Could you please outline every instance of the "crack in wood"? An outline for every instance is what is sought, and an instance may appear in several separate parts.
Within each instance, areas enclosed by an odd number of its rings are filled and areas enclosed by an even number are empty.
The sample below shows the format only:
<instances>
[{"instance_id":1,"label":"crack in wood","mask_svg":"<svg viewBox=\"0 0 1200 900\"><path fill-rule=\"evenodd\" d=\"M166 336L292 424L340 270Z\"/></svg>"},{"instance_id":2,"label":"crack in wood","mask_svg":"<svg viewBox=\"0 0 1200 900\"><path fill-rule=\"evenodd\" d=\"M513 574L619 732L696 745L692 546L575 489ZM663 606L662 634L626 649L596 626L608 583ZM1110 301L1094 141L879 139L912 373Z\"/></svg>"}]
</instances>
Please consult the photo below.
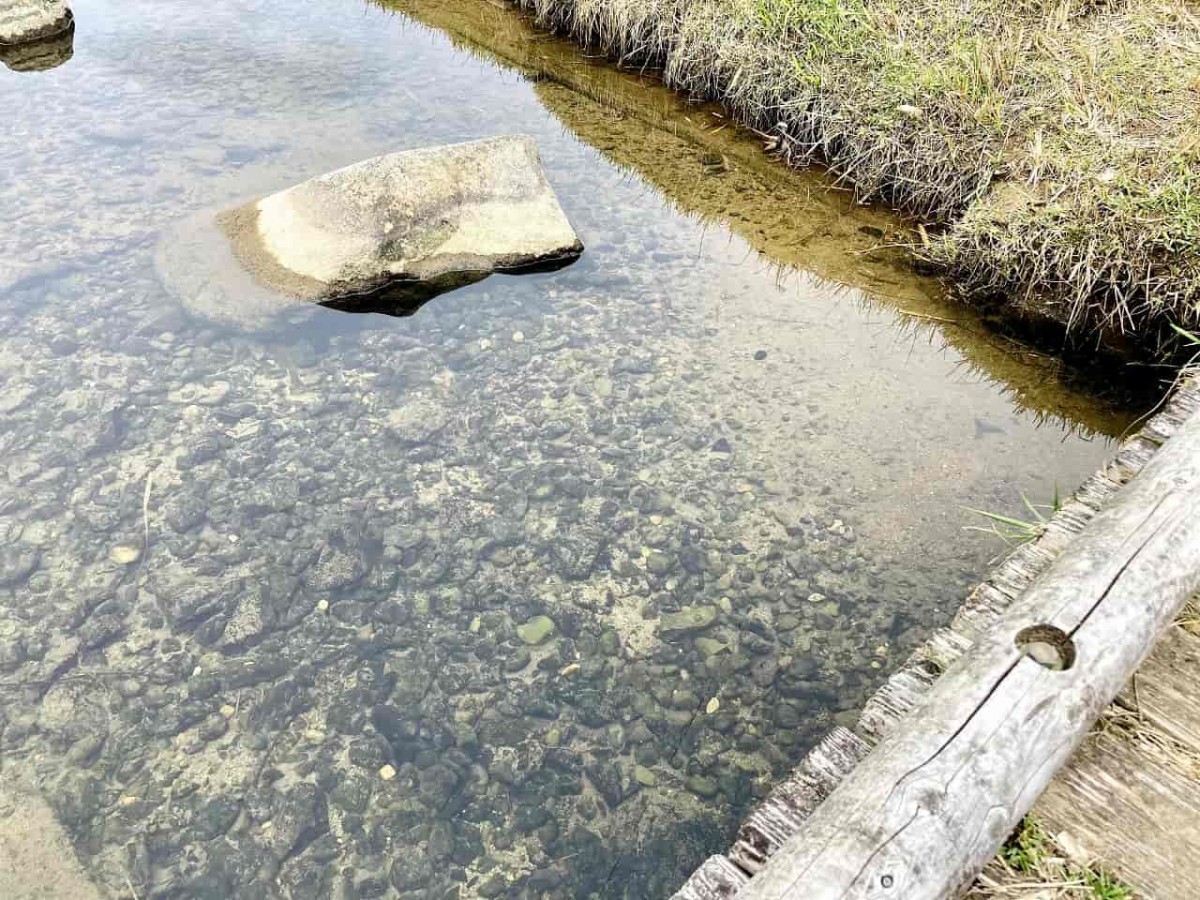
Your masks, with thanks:
<instances>
[{"instance_id":1,"label":"crack in wood","mask_svg":"<svg viewBox=\"0 0 1200 900\"><path fill-rule=\"evenodd\" d=\"M875 859L901 834L909 828L918 817L922 809L918 807L906 822L897 829L894 833L884 840L876 850L871 853L854 877L849 888L843 893L843 897L861 878L863 874ZM890 889L890 885L884 887Z\"/></svg>"},{"instance_id":2,"label":"crack in wood","mask_svg":"<svg viewBox=\"0 0 1200 900\"><path fill-rule=\"evenodd\" d=\"M1173 523L1175 516L1168 516L1168 522L1160 523L1119 568L1100 595L1078 622L1068 633L1068 637L1073 638L1109 596L1119 580L1125 574L1146 548L1168 525ZM1128 543L1158 512L1161 507L1172 497L1168 494L1162 497L1154 506L1150 512L1127 539L1122 542L1122 546Z\"/></svg>"}]
</instances>

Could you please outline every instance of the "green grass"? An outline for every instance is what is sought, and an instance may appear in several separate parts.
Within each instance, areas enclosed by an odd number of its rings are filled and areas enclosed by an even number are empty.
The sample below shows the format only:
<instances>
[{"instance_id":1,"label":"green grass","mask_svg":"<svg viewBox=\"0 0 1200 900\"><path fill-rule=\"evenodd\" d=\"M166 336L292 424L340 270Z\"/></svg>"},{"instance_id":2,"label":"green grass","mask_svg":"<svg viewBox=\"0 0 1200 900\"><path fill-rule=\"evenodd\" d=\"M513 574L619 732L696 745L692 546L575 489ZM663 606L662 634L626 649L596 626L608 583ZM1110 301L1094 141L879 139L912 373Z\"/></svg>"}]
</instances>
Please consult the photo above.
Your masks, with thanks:
<instances>
[{"instance_id":1,"label":"green grass","mask_svg":"<svg viewBox=\"0 0 1200 900\"><path fill-rule=\"evenodd\" d=\"M969 508L967 510L988 520L990 524L986 526L967 526L968 529L982 531L999 537L1009 543L1025 543L1041 536L1053 515L1061 508L1061 499L1056 486L1052 502L1047 505L1035 505L1022 493L1021 500L1032 518L1024 519L984 510Z\"/></svg>"},{"instance_id":2,"label":"green grass","mask_svg":"<svg viewBox=\"0 0 1200 900\"><path fill-rule=\"evenodd\" d=\"M1065 900L1134 900L1132 890L1108 873L1092 866L1080 866L1065 859L1060 849L1032 816L1027 816L1002 848L996 859L986 870L979 883L968 895L968 900L985 900L1016 897L1053 897Z\"/></svg>"},{"instance_id":3,"label":"green grass","mask_svg":"<svg viewBox=\"0 0 1200 900\"><path fill-rule=\"evenodd\" d=\"M1018 829L1009 839L1001 849L999 856L1006 864L1021 874L1033 874L1050 854L1052 849L1048 838L1032 817L1027 817Z\"/></svg>"},{"instance_id":4,"label":"green grass","mask_svg":"<svg viewBox=\"0 0 1200 900\"><path fill-rule=\"evenodd\" d=\"M879 198L921 217L933 239L919 251L978 293L996 295L1077 329L1128 334L1156 347L1172 323L1200 329L1200 16L1192 0L797 0L515 0L549 23L622 58L662 65L669 83L694 94L722 100L742 119L770 137L778 153L796 164L824 161L864 198Z\"/></svg>"},{"instance_id":5,"label":"green grass","mask_svg":"<svg viewBox=\"0 0 1200 900\"><path fill-rule=\"evenodd\" d=\"M1200 347L1200 334L1186 330L1172 323L1171 327L1174 332L1179 335L1186 345Z\"/></svg>"}]
</instances>

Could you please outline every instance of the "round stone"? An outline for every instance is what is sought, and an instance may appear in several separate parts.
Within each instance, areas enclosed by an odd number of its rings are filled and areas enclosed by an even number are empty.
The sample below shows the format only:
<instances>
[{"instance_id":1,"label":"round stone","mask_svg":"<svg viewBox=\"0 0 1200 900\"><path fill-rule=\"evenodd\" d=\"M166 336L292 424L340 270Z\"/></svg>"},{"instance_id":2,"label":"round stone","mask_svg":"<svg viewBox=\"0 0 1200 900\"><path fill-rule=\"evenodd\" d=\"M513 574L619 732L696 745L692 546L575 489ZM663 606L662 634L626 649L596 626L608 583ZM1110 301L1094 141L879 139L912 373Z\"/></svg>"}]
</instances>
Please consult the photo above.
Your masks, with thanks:
<instances>
[{"instance_id":1,"label":"round stone","mask_svg":"<svg viewBox=\"0 0 1200 900\"><path fill-rule=\"evenodd\" d=\"M141 552L140 548L133 544L118 544L111 549L109 553L109 557L111 561L119 565L128 565L137 561L141 557Z\"/></svg>"},{"instance_id":2,"label":"round stone","mask_svg":"<svg viewBox=\"0 0 1200 900\"><path fill-rule=\"evenodd\" d=\"M540 645L552 637L556 630L556 623L546 615L534 617L517 628L517 634L526 645Z\"/></svg>"}]
</instances>

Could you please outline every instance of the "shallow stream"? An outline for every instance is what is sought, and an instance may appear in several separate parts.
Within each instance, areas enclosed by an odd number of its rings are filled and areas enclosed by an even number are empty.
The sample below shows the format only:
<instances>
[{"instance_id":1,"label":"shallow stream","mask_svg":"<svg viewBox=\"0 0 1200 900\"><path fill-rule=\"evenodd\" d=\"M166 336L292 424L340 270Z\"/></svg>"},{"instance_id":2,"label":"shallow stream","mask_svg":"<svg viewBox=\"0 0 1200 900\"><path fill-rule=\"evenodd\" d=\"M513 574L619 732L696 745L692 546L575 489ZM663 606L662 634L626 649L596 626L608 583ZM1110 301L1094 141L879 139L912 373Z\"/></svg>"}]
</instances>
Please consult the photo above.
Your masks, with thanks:
<instances>
[{"instance_id":1,"label":"shallow stream","mask_svg":"<svg viewBox=\"0 0 1200 900\"><path fill-rule=\"evenodd\" d=\"M846 193L768 163L755 139L635 75L599 66L484 0L375 7L353 0L77 0L74 58L48 72L0 72L0 452L0 845L40 822L64 835L100 897L662 898L727 841L743 815L834 722L850 723L866 697L923 637L947 620L1002 546L967 507L1017 514L1072 489L1104 460L1132 412L1086 391L1064 365L998 335L902 263L907 232L882 211L856 208ZM342 165L395 150L516 131L536 136L550 179L588 249L560 273L486 279L399 319L305 307L275 324L207 316L178 291L169 243L182 224ZM53 866L0 874L32 897Z\"/></svg>"}]
</instances>

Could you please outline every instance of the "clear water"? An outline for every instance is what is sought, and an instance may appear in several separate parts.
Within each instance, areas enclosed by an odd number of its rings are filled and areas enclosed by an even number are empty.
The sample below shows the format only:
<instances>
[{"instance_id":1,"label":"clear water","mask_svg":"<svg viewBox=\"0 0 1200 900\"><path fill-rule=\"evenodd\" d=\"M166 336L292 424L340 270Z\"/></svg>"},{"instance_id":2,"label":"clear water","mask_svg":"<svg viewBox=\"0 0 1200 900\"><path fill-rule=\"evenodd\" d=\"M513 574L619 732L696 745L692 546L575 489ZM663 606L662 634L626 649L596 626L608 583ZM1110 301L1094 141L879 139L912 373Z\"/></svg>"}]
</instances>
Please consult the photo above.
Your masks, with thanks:
<instances>
[{"instance_id":1,"label":"clear water","mask_svg":"<svg viewBox=\"0 0 1200 900\"><path fill-rule=\"evenodd\" d=\"M704 113L627 78L589 95L569 79L534 81L403 16L356 2L78 0L74 59L48 72L0 72L0 221L0 700L0 839L34 828L27 803L42 802L99 895L148 897L665 898L705 856L724 847L740 818L834 721L850 721L867 695L923 636L946 620L1000 548L965 507L1014 512L1073 487L1102 461L1127 417L1063 383L1062 369L1000 339L876 248L890 221L765 164L753 141L729 131L688 143ZM576 266L550 275L495 278L436 300L407 320L306 308L266 328L208 317L177 290L162 247L190 221L344 164L387 151L519 130L538 138L548 172L588 249ZM68 861L56 858L19 875L30 895ZM423 6L434 15L495 7L465 2Z\"/></svg>"}]
</instances>

